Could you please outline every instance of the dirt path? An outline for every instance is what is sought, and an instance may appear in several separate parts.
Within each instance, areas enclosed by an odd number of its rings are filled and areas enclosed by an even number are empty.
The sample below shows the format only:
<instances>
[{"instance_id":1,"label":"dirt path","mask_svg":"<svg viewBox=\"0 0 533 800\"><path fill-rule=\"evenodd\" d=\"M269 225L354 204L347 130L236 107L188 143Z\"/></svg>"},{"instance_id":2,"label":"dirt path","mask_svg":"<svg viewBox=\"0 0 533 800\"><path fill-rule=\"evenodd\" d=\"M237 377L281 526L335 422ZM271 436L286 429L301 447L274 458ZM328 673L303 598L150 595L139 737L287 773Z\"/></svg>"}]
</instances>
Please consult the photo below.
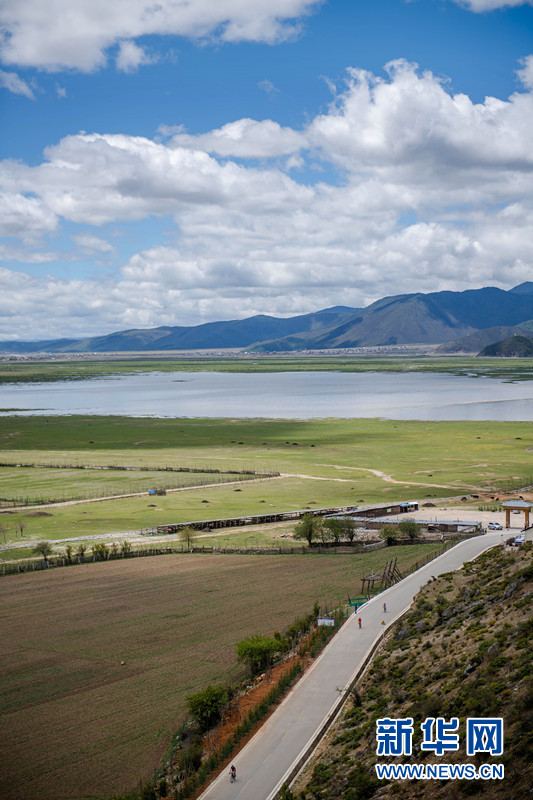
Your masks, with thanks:
<instances>
[{"instance_id":1,"label":"dirt path","mask_svg":"<svg viewBox=\"0 0 533 800\"><path fill-rule=\"evenodd\" d=\"M328 464L320 464L316 466L322 466L342 470L351 470L368 472L380 478L385 482L394 484L438 488L457 489L457 487L449 484L426 483L420 482L396 480L389 475L379 470L368 468L356 467ZM287 474L283 477L294 477L318 480L322 480L342 482L351 482L351 479L341 478L327 478L302 474Z\"/></svg>"}]
</instances>

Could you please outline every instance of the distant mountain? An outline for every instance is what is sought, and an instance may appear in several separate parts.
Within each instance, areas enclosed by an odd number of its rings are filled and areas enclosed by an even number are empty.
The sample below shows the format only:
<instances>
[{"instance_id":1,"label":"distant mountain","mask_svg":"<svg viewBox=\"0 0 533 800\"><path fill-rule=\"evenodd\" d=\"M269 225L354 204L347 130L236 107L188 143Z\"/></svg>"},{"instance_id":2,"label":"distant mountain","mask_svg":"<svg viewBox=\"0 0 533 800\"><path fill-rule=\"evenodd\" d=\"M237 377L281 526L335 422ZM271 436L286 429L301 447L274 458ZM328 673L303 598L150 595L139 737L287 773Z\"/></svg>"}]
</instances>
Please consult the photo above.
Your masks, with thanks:
<instances>
[{"instance_id":1,"label":"distant mountain","mask_svg":"<svg viewBox=\"0 0 533 800\"><path fill-rule=\"evenodd\" d=\"M363 310L340 306L284 319L260 314L246 319L207 323L195 326L165 326L149 329L133 329L91 338L28 342L0 342L0 352L11 353L47 352L54 353L92 353L208 350L243 348L260 352L278 352L300 350L335 349L408 344L434 344L463 342L459 347L445 352L460 352L462 347L473 347L466 352L477 352L484 347L510 335L527 333L533 324L533 282L525 282L508 291L492 287L456 292L415 293L382 298ZM480 336L479 340L468 340L463 337Z\"/></svg>"},{"instance_id":2,"label":"distant mountain","mask_svg":"<svg viewBox=\"0 0 533 800\"><path fill-rule=\"evenodd\" d=\"M516 286L509 291L521 294L533 294L533 282L528 281Z\"/></svg>"},{"instance_id":3,"label":"distant mountain","mask_svg":"<svg viewBox=\"0 0 533 800\"><path fill-rule=\"evenodd\" d=\"M99 337L74 340L67 339L33 342L0 342L0 352L11 353L45 352L54 353L87 353L134 352L209 349L244 348L256 342L302 332L317 334L336 324L357 310L349 307L339 306L289 318L282 318L260 315L245 319L208 323L196 326L167 326L151 329L135 329L122 331Z\"/></svg>"},{"instance_id":4,"label":"distant mountain","mask_svg":"<svg viewBox=\"0 0 533 800\"><path fill-rule=\"evenodd\" d=\"M517 326L497 326L477 331L473 333L442 345L435 349L435 353L439 354L454 353L477 353L485 347L515 335L533 336L533 320L521 323Z\"/></svg>"},{"instance_id":5,"label":"distant mountain","mask_svg":"<svg viewBox=\"0 0 533 800\"><path fill-rule=\"evenodd\" d=\"M406 344L435 344L456 339L494 325L513 326L531 318L532 306L530 294L523 292L506 291L491 287L463 292L441 292L426 294L411 294L384 298L367 307L348 316L339 324L322 333L292 336L281 340L261 342L253 348L259 351L276 351L302 349L323 349Z\"/></svg>"},{"instance_id":6,"label":"distant mountain","mask_svg":"<svg viewBox=\"0 0 533 800\"><path fill-rule=\"evenodd\" d=\"M519 357L533 357L533 338L519 335L515 335L504 340L487 346L479 354L479 356Z\"/></svg>"}]
</instances>

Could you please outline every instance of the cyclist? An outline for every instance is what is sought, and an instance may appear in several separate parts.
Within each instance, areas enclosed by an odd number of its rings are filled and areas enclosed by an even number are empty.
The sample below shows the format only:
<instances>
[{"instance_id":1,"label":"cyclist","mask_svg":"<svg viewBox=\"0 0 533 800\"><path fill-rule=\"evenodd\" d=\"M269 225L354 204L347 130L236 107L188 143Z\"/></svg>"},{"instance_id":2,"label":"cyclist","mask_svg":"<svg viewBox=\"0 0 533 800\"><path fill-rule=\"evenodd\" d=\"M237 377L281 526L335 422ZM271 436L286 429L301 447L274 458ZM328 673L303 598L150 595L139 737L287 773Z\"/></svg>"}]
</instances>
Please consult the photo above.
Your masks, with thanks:
<instances>
[{"instance_id":1,"label":"cyclist","mask_svg":"<svg viewBox=\"0 0 533 800\"><path fill-rule=\"evenodd\" d=\"M236 780L236 768L233 764L230 769L230 782L235 782Z\"/></svg>"}]
</instances>

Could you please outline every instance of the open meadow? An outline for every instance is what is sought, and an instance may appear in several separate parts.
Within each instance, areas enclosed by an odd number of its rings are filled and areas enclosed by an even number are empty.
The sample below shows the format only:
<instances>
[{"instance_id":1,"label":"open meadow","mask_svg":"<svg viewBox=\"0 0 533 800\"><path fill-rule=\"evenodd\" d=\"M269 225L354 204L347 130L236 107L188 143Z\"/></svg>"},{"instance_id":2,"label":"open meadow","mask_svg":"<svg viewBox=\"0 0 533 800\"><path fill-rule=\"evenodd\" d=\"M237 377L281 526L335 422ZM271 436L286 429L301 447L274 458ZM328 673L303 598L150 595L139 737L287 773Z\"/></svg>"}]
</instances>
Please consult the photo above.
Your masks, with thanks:
<instances>
[{"instance_id":1,"label":"open meadow","mask_svg":"<svg viewBox=\"0 0 533 800\"><path fill-rule=\"evenodd\" d=\"M397 555L403 573L435 545L415 545L356 555L172 555L85 564L0 578L0 625L3 762L0 797L12 800L84 800L129 792L154 773L184 718L185 698L211 682L236 680L241 674L234 645L245 636L282 631L317 602L330 609L361 590L360 578ZM0 556L4 561L31 557L36 541L50 540L56 553L88 536L104 541L139 537L139 531L166 523L408 499L435 502L443 498L489 493L532 484L533 431L529 423L387 421L378 419L274 420L153 419L118 417L7 417L0 417L0 458L4 497L68 497L72 504L0 510ZM293 530L292 523L202 533L200 543L224 546L276 544ZM164 478L188 483L159 497L146 493ZM280 476L235 483L246 469ZM117 499L71 502L80 492L94 499L106 488ZM95 469L103 466L143 468L144 472ZM140 496L119 497L128 487L146 492ZM164 472L166 467L199 470L187 473ZM213 482L223 479L231 482L205 485L214 469ZM166 539L178 546L176 535Z\"/></svg>"},{"instance_id":2,"label":"open meadow","mask_svg":"<svg viewBox=\"0 0 533 800\"><path fill-rule=\"evenodd\" d=\"M33 543L43 539L58 541L86 536L118 536L168 523L352 504L359 505L409 499L436 502L441 498L497 491L533 484L533 432L530 422L427 422L369 419L337 420L256 420L156 419L116 417L35 417L0 417L0 461L19 464L144 466L160 470L167 466L226 471L225 479L233 478L227 471L280 472L280 477L211 486L202 485L210 476L192 473L165 473L167 480L188 479L194 486L153 498L146 494L157 474L148 472L135 478L135 488L147 492L142 496L29 510L16 509L0 514L0 554L4 560L30 556ZM4 496L28 494L30 476L37 494L68 497L80 491L94 498L115 475L117 495L131 485L133 473L74 470L77 487L72 484L72 471L59 469L43 470L22 466L6 469L10 480Z\"/></svg>"},{"instance_id":3,"label":"open meadow","mask_svg":"<svg viewBox=\"0 0 533 800\"><path fill-rule=\"evenodd\" d=\"M0 734L3 742L0 797L12 800L74 800L120 794L133 789L153 774L185 716L185 698L210 683L236 680L242 673L236 659L236 642L250 635L282 632L297 618L310 612L315 601L330 609L347 601L347 595L360 593L361 577L397 555L399 568L406 573L416 560L434 550L434 545L389 548L362 556L320 555L245 556L231 555L174 555L81 565L0 579L0 649L2 657Z\"/></svg>"}]
</instances>

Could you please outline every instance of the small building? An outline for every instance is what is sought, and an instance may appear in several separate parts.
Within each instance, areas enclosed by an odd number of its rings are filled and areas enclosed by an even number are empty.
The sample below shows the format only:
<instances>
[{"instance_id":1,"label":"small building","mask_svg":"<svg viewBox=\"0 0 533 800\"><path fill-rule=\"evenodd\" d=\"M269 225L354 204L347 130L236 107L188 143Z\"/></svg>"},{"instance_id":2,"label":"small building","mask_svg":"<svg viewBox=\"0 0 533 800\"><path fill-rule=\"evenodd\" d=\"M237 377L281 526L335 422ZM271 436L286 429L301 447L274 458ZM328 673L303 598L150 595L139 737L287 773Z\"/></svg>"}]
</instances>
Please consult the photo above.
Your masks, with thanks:
<instances>
[{"instance_id":1,"label":"small building","mask_svg":"<svg viewBox=\"0 0 533 800\"><path fill-rule=\"evenodd\" d=\"M510 528L510 515L512 511L524 512L525 520L524 528L529 528L529 517L531 509L533 509L533 504L520 498L518 499L508 500L501 503L501 507L505 512L505 527Z\"/></svg>"}]
</instances>

